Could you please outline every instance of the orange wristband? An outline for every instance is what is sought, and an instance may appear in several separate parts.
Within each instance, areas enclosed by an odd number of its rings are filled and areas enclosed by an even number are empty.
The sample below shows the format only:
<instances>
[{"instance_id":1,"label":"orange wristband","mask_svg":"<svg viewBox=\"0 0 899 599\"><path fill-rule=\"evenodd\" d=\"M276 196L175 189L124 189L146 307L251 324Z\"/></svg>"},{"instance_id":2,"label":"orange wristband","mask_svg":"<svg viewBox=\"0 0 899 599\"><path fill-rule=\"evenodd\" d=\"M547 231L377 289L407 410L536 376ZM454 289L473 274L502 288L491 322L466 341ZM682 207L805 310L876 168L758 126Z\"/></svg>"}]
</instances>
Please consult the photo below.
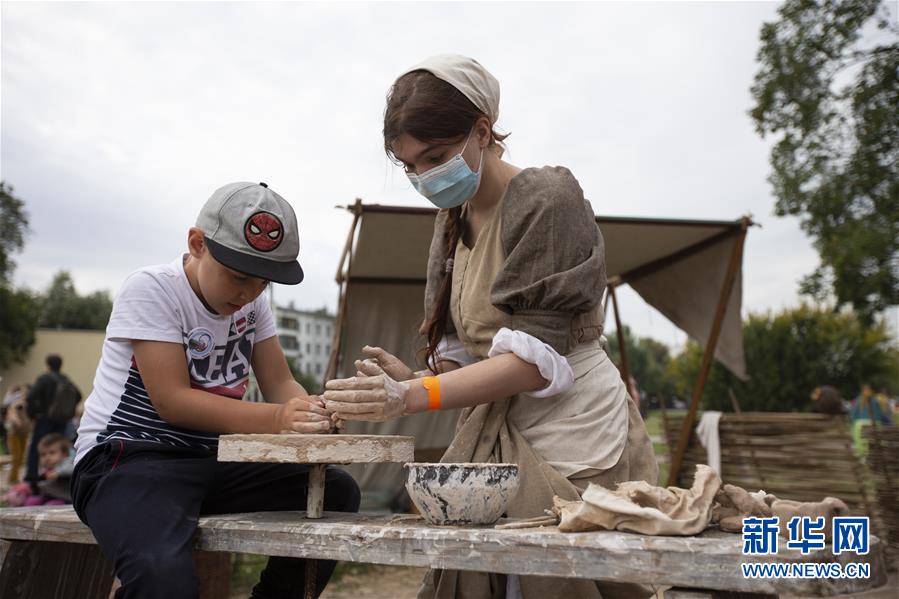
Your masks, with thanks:
<instances>
[{"instance_id":1,"label":"orange wristband","mask_svg":"<svg viewBox=\"0 0 899 599\"><path fill-rule=\"evenodd\" d=\"M438 376L428 376L421 379L423 387L428 391L428 410L439 410L441 406L440 384Z\"/></svg>"}]
</instances>

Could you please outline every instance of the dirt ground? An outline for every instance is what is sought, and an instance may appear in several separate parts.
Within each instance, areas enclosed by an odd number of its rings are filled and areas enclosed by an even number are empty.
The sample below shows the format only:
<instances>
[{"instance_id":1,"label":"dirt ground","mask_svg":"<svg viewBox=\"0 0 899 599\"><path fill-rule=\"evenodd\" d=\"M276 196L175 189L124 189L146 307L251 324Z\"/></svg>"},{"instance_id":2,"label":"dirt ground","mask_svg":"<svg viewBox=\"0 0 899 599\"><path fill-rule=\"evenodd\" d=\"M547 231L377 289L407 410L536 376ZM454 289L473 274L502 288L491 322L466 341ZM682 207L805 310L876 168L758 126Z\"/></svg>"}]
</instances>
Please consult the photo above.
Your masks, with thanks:
<instances>
[{"instance_id":1,"label":"dirt ground","mask_svg":"<svg viewBox=\"0 0 899 599\"><path fill-rule=\"evenodd\" d=\"M396 567L368 564L340 563L320 599L414 599L426 568ZM253 556L242 556L232 578L230 599L245 599L249 596L250 590L258 579L258 575L264 564L264 558Z\"/></svg>"},{"instance_id":2,"label":"dirt ground","mask_svg":"<svg viewBox=\"0 0 899 599\"><path fill-rule=\"evenodd\" d=\"M329 585L320 599L414 599L421 580L426 568L396 567L358 564L347 567ZM837 596L833 599L899 599L899 568L894 567L890 574L888 584L875 590L857 594ZM244 599L248 594L232 593L232 599ZM805 599L797 595L782 595L781 599ZM656 598L664 599L664 592L660 591Z\"/></svg>"},{"instance_id":3,"label":"dirt ground","mask_svg":"<svg viewBox=\"0 0 899 599\"><path fill-rule=\"evenodd\" d=\"M329 584L320 599L414 599L426 569L421 568L372 565L365 568L349 569L338 579Z\"/></svg>"}]
</instances>

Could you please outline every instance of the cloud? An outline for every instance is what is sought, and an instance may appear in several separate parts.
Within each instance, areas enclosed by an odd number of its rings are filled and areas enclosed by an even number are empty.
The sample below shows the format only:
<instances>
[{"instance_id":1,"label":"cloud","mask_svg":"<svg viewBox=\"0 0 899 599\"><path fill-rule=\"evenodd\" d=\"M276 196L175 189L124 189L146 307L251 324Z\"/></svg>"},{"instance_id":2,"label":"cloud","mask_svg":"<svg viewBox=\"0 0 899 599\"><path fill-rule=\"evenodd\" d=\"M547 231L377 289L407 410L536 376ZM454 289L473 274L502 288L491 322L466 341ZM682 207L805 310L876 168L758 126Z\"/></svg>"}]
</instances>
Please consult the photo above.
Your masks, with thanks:
<instances>
[{"instance_id":1,"label":"cloud","mask_svg":"<svg viewBox=\"0 0 899 599\"><path fill-rule=\"evenodd\" d=\"M796 302L796 279L813 268L817 258L794 221L772 218L766 144L753 131L747 112L760 24L774 17L776 4L450 3L5 3L2 21L2 175L25 201L34 228L16 272L16 282L40 289L58 268L71 270L80 290L115 289L129 272L145 264L166 262L183 250L186 232L203 202L217 186L234 180L265 181L294 204L299 217L306 282L296 288L277 287L276 298L306 307L336 306L335 271L351 218L333 206L361 198L371 203L427 206L382 152L381 122L385 92L397 74L423 57L440 52L458 52L477 57L502 82L501 129L512 132L509 159L518 166L566 165L577 175L597 214L733 219L751 211L766 227L751 231L746 252L745 307L754 311ZM633 294L623 295L623 317L638 333L678 340L675 329Z\"/></svg>"}]
</instances>

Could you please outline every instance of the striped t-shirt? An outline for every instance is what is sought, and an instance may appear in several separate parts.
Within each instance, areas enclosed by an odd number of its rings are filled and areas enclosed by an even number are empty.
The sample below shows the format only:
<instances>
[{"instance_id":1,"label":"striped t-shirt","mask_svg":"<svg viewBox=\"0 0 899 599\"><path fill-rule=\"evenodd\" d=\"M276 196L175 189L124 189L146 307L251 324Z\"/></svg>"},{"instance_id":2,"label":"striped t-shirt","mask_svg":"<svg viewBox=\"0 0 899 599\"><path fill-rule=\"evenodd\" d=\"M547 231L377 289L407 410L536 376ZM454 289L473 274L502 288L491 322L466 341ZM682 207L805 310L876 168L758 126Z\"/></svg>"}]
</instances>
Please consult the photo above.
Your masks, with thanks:
<instances>
[{"instance_id":1,"label":"striped t-shirt","mask_svg":"<svg viewBox=\"0 0 899 599\"><path fill-rule=\"evenodd\" d=\"M86 401L76 443L76 463L96 445L118 439L148 441L183 447L213 449L217 446L218 434L191 430L175 426L160 418L149 398L133 356L132 340L149 340L182 344L192 387L223 396L222 400L241 399L247 386L253 345L276 335L272 313L264 294L232 315L224 316L210 312L193 291L183 269L183 256L169 264L147 267L130 274L116 295L91 393Z\"/></svg>"}]
</instances>

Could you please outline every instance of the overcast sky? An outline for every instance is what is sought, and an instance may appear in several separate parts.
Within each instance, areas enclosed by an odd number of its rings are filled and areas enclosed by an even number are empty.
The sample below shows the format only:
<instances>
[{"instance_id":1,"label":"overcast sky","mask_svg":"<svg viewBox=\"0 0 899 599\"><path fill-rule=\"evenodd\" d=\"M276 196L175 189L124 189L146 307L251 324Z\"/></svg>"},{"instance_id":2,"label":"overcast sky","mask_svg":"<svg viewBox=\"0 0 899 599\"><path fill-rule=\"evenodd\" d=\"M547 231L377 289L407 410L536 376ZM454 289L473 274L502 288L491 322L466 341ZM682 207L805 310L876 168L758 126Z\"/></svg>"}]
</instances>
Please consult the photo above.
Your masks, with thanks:
<instances>
[{"instance_id":1,"label":"overcast sky","mask_svg":"<svg viewBox=\"0 0 899 599\"><path fill-rule=\"evenodd\" d=\"M744 314L798 304L797 280L816 266L817 256L795 219L776 219L767 175L769 142L756 135L748 114L760 26L776 17L777 3L321 3L57 3L2 3L2 137L0 143L2 177L25 202L33 228L15 274L15 283L42 290L60 268L71 271L79 291L116 290L125 276L140 266L170 261L185 249L187 230L213 189L232 180L265 181L294 205L299 221L305 282L297 287L276 286L275 300L305 308L336 307L335 269L352 218L334 207L360 198L369 203L428 206L384 155L381 134L385 91L401 71L431 54L451 52L474 56L499 79L502 89L500 129L509 132L507 159L519 166L565 165L577 176L597 214L732 220L749 213L764 227L750 230L744 261ZM686 338L628 288L621 293L623 319L641 335L650 335L674 346Z\"/></svg>"}]
</instances>

